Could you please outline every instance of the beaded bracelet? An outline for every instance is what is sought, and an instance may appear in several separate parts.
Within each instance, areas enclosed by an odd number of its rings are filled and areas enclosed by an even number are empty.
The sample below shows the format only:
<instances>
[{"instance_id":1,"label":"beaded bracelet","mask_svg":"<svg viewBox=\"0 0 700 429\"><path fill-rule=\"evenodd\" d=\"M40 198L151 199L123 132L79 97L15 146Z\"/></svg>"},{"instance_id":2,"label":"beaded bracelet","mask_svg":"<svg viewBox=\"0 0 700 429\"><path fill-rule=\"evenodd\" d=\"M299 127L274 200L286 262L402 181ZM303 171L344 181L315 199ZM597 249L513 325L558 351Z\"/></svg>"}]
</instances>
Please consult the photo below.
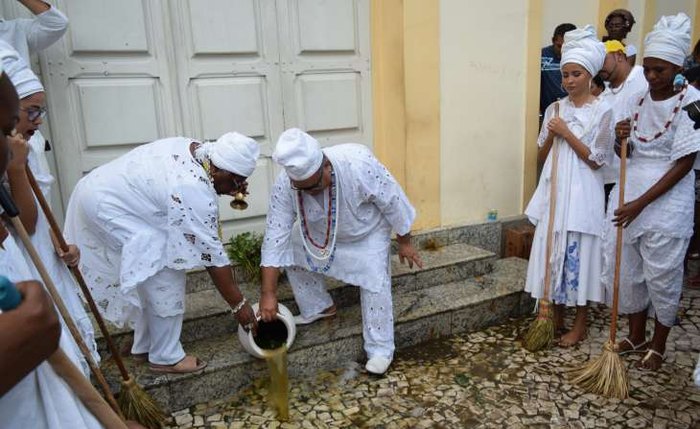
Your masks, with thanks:
<instances>
[{"instance_id":1,"label":"beaded bracelet","mask_svg":"<svg viewBox=\"0 0 700 429\"><path fill-rule=\"evenodd\" d=\"M243 298L235 307L230 309L230 312L235 316L244 306L247 302L246 298L244 296Z\"/></svg>"}]
</instances>

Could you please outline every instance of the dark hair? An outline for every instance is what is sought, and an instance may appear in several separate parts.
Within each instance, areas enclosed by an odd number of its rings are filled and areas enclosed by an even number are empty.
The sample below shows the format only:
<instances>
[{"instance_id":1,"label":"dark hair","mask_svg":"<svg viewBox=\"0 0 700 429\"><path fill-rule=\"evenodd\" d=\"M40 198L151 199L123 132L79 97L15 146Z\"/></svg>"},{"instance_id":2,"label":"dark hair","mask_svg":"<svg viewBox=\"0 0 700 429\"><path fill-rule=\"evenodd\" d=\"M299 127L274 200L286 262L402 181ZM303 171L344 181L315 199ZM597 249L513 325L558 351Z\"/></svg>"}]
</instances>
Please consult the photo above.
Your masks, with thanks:
<instances>
[{"instance_id":1,"label":"dark hair","mask_svg":"<svg viewBox=\"0 0 700 429\"><path fill-rule=\"evenodd\" d=\"M624 21L628 33L636 22L631 12L625 9L616 9L609 13L606 18L604 24L605 27L608 27L609 23L613 18L618 17Z\"/></svg>"},{"instance_id":2,"label":"dark hair","mask_svg":"<svg viewBox=\"0 0 700 429\"><path fill-rule=\"evenodd\" d=\"M592 80L595 85L602 88L605 88L605 84L603 79L598 73Z\"/></svg>"},{"instance_id":3,"label":"dark hair","mask_svg":"<svg viewBox=\"0 0 700 429\"><path fill-rule=\"evenodd\" d=\"M692 51L692 55L695 57L700 57L700 39L699 39L694 46L693 50Z\"/></svg>"},{"instance_id":4,"label":"dark hair","mask_svg":"<svg viewBox=\"0 0 700 429\"><path fill-rule=\"evenodd\" d=\"M576 25L569 23L564 23L557 26L554 31L553 38L555 38L559 36L563 37L566 32L576 29Z\"/></svg>"},{"instance_id":5,"label":"dark hair","mask_svg":"<svg viewBox=\"0 0 700 429\"><path fill-rule=\"evenodd\" d=\"M700 80L700 66L696 66L691 68L684 71L683 73L687 80L691 84L699 80Z\"/></svg>"}]
</instances>

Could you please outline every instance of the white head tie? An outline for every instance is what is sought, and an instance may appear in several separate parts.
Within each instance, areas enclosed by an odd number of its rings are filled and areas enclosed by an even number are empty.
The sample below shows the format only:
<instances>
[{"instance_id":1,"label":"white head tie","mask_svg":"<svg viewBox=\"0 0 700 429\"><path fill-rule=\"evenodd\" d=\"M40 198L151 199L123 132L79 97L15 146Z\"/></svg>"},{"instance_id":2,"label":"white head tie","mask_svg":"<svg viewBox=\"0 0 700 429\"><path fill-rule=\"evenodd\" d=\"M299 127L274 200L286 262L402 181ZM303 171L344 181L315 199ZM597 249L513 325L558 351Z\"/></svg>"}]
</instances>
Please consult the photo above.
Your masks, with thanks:
<instances>
[{"instance_id":1,"label":"white head tie","mask_svg":"<svg viewBox=\"0 0 700 429\"><path fill-rule=\"evenodd\" d=\"M562 67L568 63L574 63L580 65L589 72L593 77L601 70L606 54L605 45L597 39L594 27L590 25L586 25L585 27L569 31L564 34L564 42L562 46L562 56L560 63Z\"/></svg>"}]
</instances>

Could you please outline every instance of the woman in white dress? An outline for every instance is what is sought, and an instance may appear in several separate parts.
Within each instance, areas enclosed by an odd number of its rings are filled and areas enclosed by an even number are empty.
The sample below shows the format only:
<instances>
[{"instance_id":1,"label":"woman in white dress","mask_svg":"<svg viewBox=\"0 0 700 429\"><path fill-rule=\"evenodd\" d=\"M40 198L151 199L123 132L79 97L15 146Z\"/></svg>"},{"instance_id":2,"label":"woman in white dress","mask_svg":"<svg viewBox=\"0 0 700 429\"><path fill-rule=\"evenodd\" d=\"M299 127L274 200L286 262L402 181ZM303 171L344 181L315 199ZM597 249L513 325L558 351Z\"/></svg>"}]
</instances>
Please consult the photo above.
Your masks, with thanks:
<instances>
[{"instance_id":1,"label":"woman in white dress","mask_svg":"<svg viewBox=\"0 0 700 429\"><path fill-rule=\"evenodd\" d=\"M577 312L573 328L561 336L559 344L565 347L575 345L586 337L587 306L589 301L600 302L603 298L600 276L602 262L601 245L604 217L604 202L603 181L599 168L608 162L612 155L612 112L609 104L591 94L591 82L602 66L605 55L604 45L597 39L592 26L566 32L562 52L562 83L569 96L547 107L544 124L538 140L540 161L545 162L541 178L535 193L525 212L536 227L528 270L525 290L538 299L543 298L546 286L550 298L555 304L555 328L559 334L564 332L564 306L577 307ZM552 230L553 238L551 261L545 261L553 159L551 150L554 145L559 145L557 172L555 211ZM544 285L545 269L551 269L552 284ZM559 117L555 116L555 104L558 104Z\"/></svg>"},{"instance_id":2,"label":"woman in white dress","mask_svg":"<svg viewBox=\"0 0 700 429\"><path fill-rule=\"evenodd\" d=\"M632 149L628 165L624 205L618 208L617 187L611 193L609 215L605 237L605 260L604 282L609 291L612 284L614 261L610 256L614 254L615 224L624 226L620 292L620 313L629 315L630 329L628 336L617 345L621 354L637 351L647 352L637 367L646 370L657 370L663 363L667 336L676 321L683 281L684 257L692 233L694 202L694 174L692 169L697 152L700 148L700 92L686 82L680 75L684 58L690 46L691 20L684 14L662 17L645 39L643 66L645 77L649 84L648 90L631 97L624 117L631 118L617 124L615 130L617 139L628 138ZM655 317L655 330L650 342L646 342L646 321L648 315Z\"/></svg>"}]
</instances>

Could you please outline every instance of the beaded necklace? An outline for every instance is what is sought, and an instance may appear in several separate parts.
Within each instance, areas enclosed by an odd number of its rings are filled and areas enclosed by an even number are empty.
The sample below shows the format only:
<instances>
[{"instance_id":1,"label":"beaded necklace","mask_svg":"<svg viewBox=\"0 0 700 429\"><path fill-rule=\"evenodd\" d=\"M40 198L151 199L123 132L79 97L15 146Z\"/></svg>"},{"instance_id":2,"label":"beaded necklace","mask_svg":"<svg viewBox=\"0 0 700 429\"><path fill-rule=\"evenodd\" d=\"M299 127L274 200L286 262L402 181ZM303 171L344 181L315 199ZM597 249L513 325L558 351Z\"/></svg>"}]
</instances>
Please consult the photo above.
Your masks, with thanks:
<instances>
[{"instance_id":1,"label":"beaded necklace","mask_svg":"<svg viewBox=\"0 0 700 429\"><path fill-rule=\"evenodd\" d=\"M680 110L682 102L686 94L688 85L685 84L676 105L672 110L669 118L664 125L663 129L655 133L653 137L647 137L639 135L638 128L638 121L641 109L645 99L650 93L649 89L644 96L640 100L637 105L637 109L634 114L632 122L634 135L637 140L646 143L655 140L664 134L670 127L673 121Z\"/></svg>"},{"instance_id":2,"label":"beaded necklace","mask_svg":"<svg viewBox=\"0 0 700 429\"><path fill-rule=\"evenodd\" d=\"M338 215L337 211L338 195L337 183L334 170L331 168L331 182L329 187L328 196L329 200L327 214L327 221L325 237L323 245L320 245L313 240L309 231L304 207L302 191L297 191L297 197L295 201L297 206L297 212L299 213L301 226L300 233L308 266L312 272L327 272L330 268L335 256L337 231L338 226L337 219ZM322 266L316 266L312 259L327 262ZM310 244L319 251L315 251L308 245Z\"/></svg>"}]
</instances>

